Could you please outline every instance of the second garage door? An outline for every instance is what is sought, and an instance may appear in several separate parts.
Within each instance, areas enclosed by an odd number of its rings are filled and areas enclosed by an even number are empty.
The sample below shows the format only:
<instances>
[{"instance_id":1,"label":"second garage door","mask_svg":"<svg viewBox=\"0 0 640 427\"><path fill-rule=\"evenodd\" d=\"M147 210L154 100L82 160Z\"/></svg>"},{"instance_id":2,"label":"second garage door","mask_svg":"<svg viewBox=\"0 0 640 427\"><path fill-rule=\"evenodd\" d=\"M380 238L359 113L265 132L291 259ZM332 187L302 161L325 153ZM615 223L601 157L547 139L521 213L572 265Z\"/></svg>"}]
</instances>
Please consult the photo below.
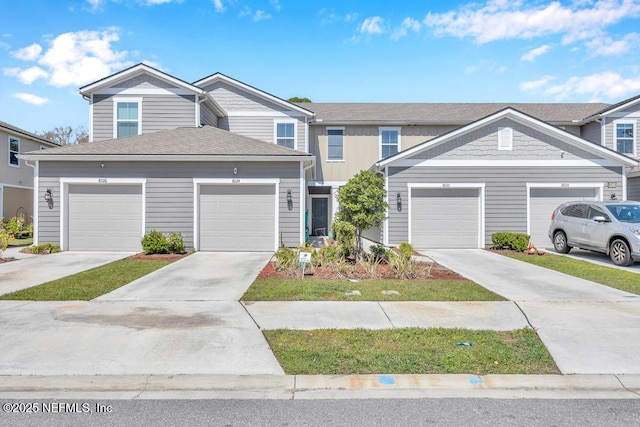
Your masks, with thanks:
<instances>
[{"instance_id":1,"label":"second garage door","mask_svg":"<svg viewBox=\"0 0 640 427\"><path fill-rule=\"evenodd\" d=\"M569 201L578 200L597 200L597 194L598 190L595 188L530 188L530 215L529 220L530 240L534 245L542 247L551 247L552 243L548 235L548 231L551 220L552 213L559 205Z\"/></svg>"},{"instance_id":2,"label":"second garage door","mask_svg":"<svg viewBox=\"0 0 640 427\"><path fill-rule=\"evenodd\" d=\"M207 251L274 251L276 243L275 228L275 185L200 185L199 226L199 242L200 250Z\"/></svg>"},{"instance_id":3,"label":"second garage door","mask_svg":"<svg viewBox=\"0 0 640 427\"><path fill-rule=\"evenodd\" d=\"M142 234L142 185L92 185L74 184L68 186L68 250L87 251L94 250L125 251L140 251Z\"/></svg>"},{"instance_id":4,"label":"second garage door","mask_svg":"<svg viewBox=\"0 0 640 427\"><path fill-rule=\"evenodd\" d=\"M411 243L416 248L477 248L479 244L480 222L480 206L479 189L453 188L445 189L413 189L411 201Z\"/></svg>"}]
</instances>

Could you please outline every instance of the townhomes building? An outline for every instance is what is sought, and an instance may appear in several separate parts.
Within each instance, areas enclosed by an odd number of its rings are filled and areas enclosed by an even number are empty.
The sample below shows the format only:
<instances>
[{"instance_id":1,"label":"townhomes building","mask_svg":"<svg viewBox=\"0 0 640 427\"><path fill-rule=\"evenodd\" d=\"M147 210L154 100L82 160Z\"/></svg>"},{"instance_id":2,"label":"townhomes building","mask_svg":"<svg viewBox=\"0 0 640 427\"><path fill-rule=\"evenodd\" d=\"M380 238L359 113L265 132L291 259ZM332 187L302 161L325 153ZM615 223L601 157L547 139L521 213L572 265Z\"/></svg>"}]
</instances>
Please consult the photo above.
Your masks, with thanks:
<instances>
[{"instance_id":1,"label":"townhomes building","mask_svg":"<svg viewBox=\"0 0 640 427\"><path fill-rule=\"evenodd\" d=\"M640 199L637 126L640 119L640 96L613 105L598 103L292 103L218 72L191 84L142 63L80 88L90 110L90 143L21 154L21 158L34 162L36 194L53 193L54 204L36 196L36 241L59 243L64 250L139 250L141 235L151 230L182 232L187 245L197 250L274 250L281 246L296 246L310 235L330 234L332 220L338 208L336 191L360 170L370 169L384 177L389 207L384 226L366 233L370 240L392 245L407 241L418 247L485 247L495 231L529 232L535 244L549 244L546 233L553 208L570 199Z\"/></svg>"}]
</instances>

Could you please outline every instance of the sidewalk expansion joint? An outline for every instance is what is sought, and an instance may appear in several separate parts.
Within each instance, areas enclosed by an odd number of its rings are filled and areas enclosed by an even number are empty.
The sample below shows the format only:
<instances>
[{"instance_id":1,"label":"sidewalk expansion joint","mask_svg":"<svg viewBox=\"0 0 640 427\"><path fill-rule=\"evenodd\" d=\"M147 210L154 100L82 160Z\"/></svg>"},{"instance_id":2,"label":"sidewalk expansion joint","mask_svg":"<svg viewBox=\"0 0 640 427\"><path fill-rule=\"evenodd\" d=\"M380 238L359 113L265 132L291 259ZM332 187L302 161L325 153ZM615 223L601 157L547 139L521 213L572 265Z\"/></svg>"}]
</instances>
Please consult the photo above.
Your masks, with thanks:
<instances>
[{"instance_id":1,"label":"sidewalk expansion joint","mask_svg":"<svg viewBox=\"0 0 640 427\"><path fill-rule=\"evenodd\" d=\"M392 328L396 328L396 327L393 323L388 315L382 306L380 302L377 302L377 304L380 308L389 322Z\"/></svg>"},{"instance_id":2,"label":"sidewalk expansion joint","mask_svg":"<svg viewBox=\"0 0 640 427\"><path fill-rule=\"evenodd\" d=\"M613 376L620 384L625 390L635 395L640 396L640 393L625 386L625 385L619 377L618 375L613 375Z\"/></svg>"},{"instance_id":3,"label":"sidewalk expansion joint","mask_svg":"<svg viewBox=\"0 0 640 427\"><path fill-rule=\"evenodd\" d=\"M528 325L532 328L531 329L535 331L536 329L532 324L526 313L524 311L516 301L512 301L513 303L519 310L522 314L526 320Z\"/></svg>"}]
</instances>

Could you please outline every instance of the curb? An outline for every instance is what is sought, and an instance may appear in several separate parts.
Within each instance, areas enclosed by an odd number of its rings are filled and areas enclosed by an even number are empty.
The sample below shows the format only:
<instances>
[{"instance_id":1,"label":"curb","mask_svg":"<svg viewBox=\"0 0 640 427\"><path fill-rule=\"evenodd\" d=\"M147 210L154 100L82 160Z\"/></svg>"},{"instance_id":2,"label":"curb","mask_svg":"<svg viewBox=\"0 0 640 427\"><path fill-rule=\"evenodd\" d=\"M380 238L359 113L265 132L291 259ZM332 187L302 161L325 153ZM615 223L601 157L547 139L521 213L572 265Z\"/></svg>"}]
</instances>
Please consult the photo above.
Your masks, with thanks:
<instances>
[{"instance_id":1,"label":"curb","mask_svg":"<svg viewBox=\"0 0 640 427\"><path fill-rule=\"evenodd\" d=\"M82 376L0 376L0 397L7 399L123 399L278 399L282 400L327 399L403 398L462 398L466 397L512 399L526 398L559 399L640 399L640 375L491 375L481 376L460 374L450 375L431 374L427 375L354 375L336 376L314 375L162 375Z\"/></svg>"}]
</instances>

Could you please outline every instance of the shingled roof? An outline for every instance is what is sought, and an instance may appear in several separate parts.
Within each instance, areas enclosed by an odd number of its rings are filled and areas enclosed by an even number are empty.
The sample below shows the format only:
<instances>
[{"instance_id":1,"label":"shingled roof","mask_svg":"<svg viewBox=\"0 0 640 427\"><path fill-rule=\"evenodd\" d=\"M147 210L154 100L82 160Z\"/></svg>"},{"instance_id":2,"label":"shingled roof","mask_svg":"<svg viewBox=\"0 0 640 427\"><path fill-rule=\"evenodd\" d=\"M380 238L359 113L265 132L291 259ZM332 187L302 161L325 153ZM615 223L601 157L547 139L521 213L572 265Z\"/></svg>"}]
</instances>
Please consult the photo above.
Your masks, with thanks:
<instances>
[{"instance_id":1,"label":"shingled roof","mask_svg":"<svg viewBox=\"0 0 640 427\"><path fill-rule=\"evenodd\" d=\"M11 132L17 133L31 138L37 141L52 145L53 146L57 146L58 144L54 142L32 133L2 121L0 121L0 128L3 128Z\"/></svg>"},{"instance_id":2,"label":"shingled roof","mask_svg":"<svg viewBox=\"0 0 640 427\"><path fill-rule=\"evenodd\" d=\"M556 124L567 124L587 118L610 106L608 104L598 103L429 103L299 103L299 105L316 113L316 122L335 123L360 122L364 124L373 122L443 124L463 124L470 123L504 109L510 107L549 123Z\"/></svg>"},{"instance_id":3,"label":"shingled roof","mask_svg":"<svg viewBox=\"0 0 640 427\"><path fill-rule=\"evenodd\" d=\"M236 157L240 156L289 157L312 157L310 154L280 146L275 144L233 133L210 126L194 128L179 128L147 134L55 148L43 151L34 151L22 154L22 158L54 159L61 156L164 156L170 157L197 156Z\"/></svg>"}]
</instances>

